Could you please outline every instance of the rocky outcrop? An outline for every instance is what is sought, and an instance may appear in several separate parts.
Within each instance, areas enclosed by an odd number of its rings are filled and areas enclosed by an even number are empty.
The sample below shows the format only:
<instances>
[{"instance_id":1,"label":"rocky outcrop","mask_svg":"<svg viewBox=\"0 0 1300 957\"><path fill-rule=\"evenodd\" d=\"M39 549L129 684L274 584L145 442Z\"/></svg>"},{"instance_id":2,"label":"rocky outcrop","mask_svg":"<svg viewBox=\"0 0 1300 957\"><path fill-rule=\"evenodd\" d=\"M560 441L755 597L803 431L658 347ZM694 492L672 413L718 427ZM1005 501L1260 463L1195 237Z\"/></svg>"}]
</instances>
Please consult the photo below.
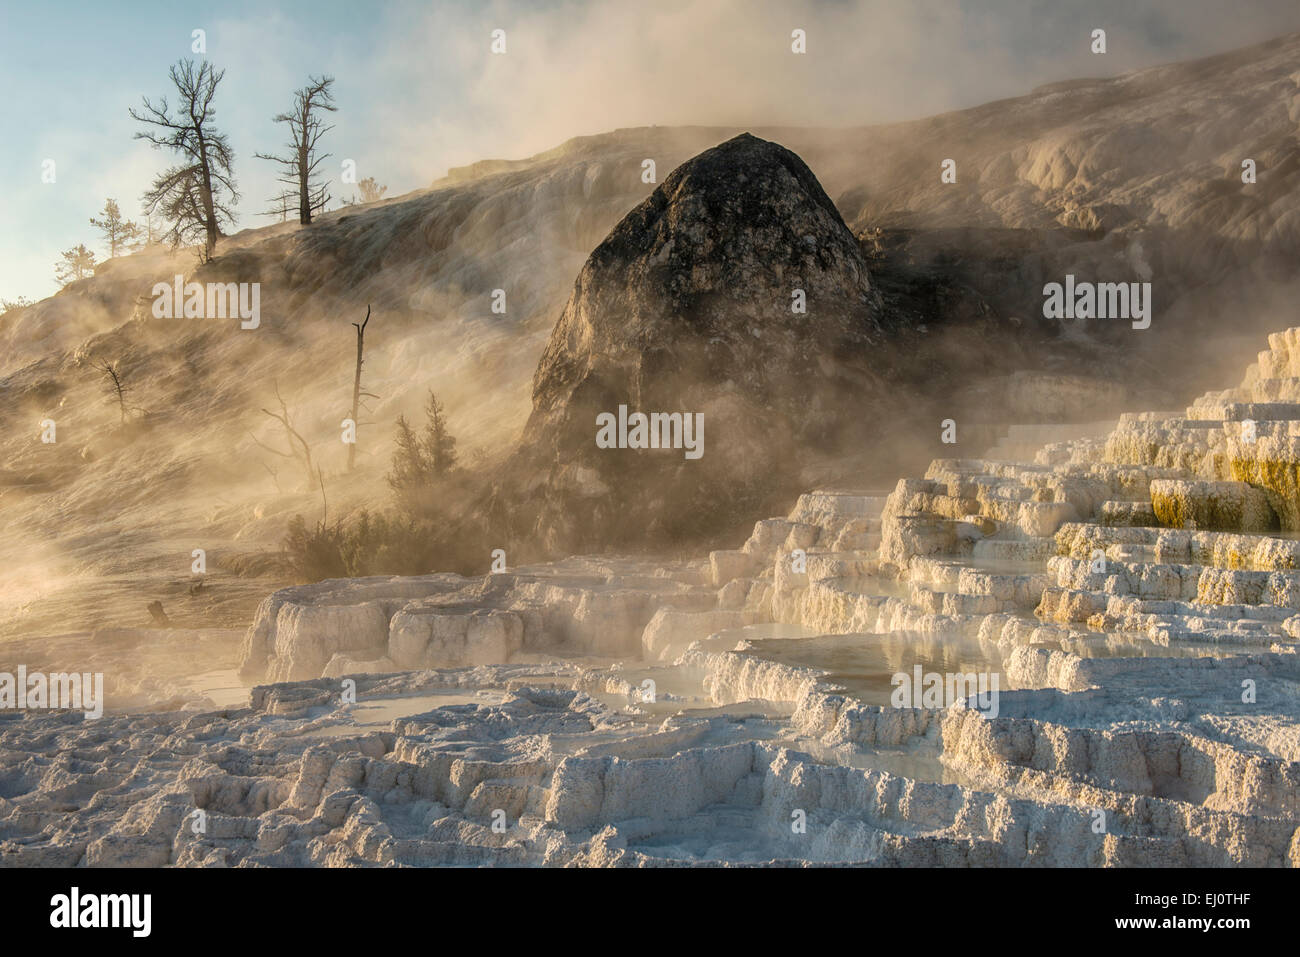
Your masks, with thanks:
<instances>
[{"instance_id":1,"label":"rocky outcrop","mask_svg":"<svg viewBox=\"0 0 1300 957\"><path fill-rule=\"evenodd\" d=\"M593 542L596 528L605 542L715 522L740 503L757 503L789 479L799 451L866 435L862 427L888 367L875 347L884 342L880 308L861 249L804 161L781 146L744 133L682 164L591 253L538 364L524 446L526 459L545 472L538 528L544 541L569 551ZM597 415L618 415L622 406L630 414L672 413L703 418L701 456L687 456L680 439L674 448L598 448Z\"/></svg>"}]
</instances>

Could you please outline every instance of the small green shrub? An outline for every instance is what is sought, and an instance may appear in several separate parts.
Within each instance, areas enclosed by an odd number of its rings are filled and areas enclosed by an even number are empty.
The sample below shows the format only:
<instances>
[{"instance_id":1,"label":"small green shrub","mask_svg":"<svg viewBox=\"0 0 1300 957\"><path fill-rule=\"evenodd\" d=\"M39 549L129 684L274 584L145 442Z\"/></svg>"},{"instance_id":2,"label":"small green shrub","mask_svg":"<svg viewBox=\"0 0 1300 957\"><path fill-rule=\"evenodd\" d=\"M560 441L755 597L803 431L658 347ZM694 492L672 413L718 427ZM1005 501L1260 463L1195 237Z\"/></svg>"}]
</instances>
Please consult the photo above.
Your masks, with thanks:
<instances>
[{"instance_id":1,"label":"small green shrub","mask_svg":"<svg viewBox=\"0 0 1300 957\"><path fill-rule=\"evenodd\" d=\"M425 409L426 422L418 435L403 416L398 417L394 451L387 479L397 506L396 514L361 511L332 523L319 521L311 528L299 514L291 519L283 545L287 563L300 581L311 582L332 578L380 575L423 575L436 570L469 571L484 565L487 556L476 553L470 523L454 521L469 510L477 491L470 477L457 469L456 440L448 430L442 406L430 390Z\"/></svg>"}]
</instances>

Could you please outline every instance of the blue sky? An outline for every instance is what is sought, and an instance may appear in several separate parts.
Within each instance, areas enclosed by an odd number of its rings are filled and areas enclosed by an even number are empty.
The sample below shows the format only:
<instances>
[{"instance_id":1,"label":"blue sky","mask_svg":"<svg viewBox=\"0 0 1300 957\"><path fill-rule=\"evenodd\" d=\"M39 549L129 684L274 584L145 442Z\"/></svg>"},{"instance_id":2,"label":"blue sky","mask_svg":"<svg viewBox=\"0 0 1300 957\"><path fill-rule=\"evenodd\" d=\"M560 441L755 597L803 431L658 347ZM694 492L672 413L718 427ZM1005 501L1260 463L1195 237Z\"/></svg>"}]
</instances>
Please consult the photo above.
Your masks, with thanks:
<instances>
[{"instance_id":1,"label":"blue sky","mask_svg":"<svg viewBox=\"0 0 1300 957\"><path fill-rule=\"evenodd\" d=\"M0 299L54 293L53 265L60 251L83 241L103 256L102 244L88 221L111 195L132 218L139 218L139 195L170 157L131 137L139 127L126 113L142 99L169 94L168 66L191 53L192 30L206 30L207 59L227 72L217 96L217 122L233 142L241 199L237 229L271 222L257 215L275 190L273 168L251 154L279 151L285 132L270 121L311 73L335 75L336 128L326 139L335 196L352 192L337 182L340 159L355 159L360 177L374 175L394 195L426 186L449 167L485 158L526 156L573 136L650 123L850 125L915 117L1025 92L1037 84L1082 75L1103 75L1222 50L1300 29L1300 4L1292 0L790 0L665 0L425 2L55 2L36 4L0 0L1 175L8 188L0 192ZM1107 28L1111 51L1103 59L1088 53L1087 34L1095 26ZM808 30L808 56L789 55L790 29ZM490 34L495 27L507 30L507 55L490 55ZM41 183L43 160L56 161L57 182Z\"/></svg>"},{"instance_id":2,"label":"blue sky","mask_svg":"<svg viewBox=\"0 0 1300 957\"><path fill-rule=\"evenodd\" d=\"M126 112L145 96L177 102L166 71L178 59L191 56L192 30L205 29L208 60L227 71L217 95L217 126L229 134L237 156L236 177L242 197L238 227L262 225L273 220L257 216L275 190L273 165L253 158L254 151L279 152L286 133L270 117L289 106L293 92L312 72L336 75L335 130L328 135L328 173L337 180L341 158L356 159L359 177L373 175L396 193L427 185L439 172L436 157L394 155L380 130L407 110L413 123L455 95L449 62L432 55L437 36L427 37L431 55L413 74L408 63L381 59L391 37L414 41L408 29L421 5L390 5L368 13L365 5L345 2L200 4L167 2L18 4L5 1L0 45L0 83L7 92L0 122L7 135L0 157L0 174L15 187L0 194L0 297L40 297L56 291L52 266L59 251L84 241L102 255L98 234L87 222L112 195L126 215L139 220L139 197L154 173L169 164L171 156L131 137L140 127ZM56 161L56 183L42 184L39 170L47 157ZM334 194L351 195L351 187L335 186ZM456 12L471 17L472 7Z\"/></svg>"}]
</instances>

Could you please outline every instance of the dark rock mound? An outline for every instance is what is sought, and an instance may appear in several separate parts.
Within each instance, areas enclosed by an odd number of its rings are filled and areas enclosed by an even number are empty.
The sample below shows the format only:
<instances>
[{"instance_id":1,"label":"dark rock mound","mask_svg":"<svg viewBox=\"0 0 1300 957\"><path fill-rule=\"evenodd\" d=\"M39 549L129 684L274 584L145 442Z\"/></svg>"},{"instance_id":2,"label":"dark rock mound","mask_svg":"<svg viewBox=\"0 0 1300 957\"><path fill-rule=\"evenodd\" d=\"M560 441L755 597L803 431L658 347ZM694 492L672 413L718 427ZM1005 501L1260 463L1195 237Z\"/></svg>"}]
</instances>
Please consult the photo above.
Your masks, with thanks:
<instances>
[{"instance_id":1,"label":"dark rock mound","mask_svg":"<svg viewBox=\"0 0 1300 957\"><path fill-rule=\"evenodd\" d=\"M866 414L881 389L880 369L873 366L873 350L885 340L879 298L872 288L861 249L813 174L798 156L778 145L745 133L679 166L651 196L628 214L590 255L549 341L534 377L534 409L526 427L519 466L531 479L535 504L522 531L562 551L627 542L671 541L721 527L788 489L804 455L871 435ZM679 449L605 449L596 444L597 415L617 412L621 404L631 412L701 413L704 421L704 455L692 461Z\"/></svg>"}]
</instances>

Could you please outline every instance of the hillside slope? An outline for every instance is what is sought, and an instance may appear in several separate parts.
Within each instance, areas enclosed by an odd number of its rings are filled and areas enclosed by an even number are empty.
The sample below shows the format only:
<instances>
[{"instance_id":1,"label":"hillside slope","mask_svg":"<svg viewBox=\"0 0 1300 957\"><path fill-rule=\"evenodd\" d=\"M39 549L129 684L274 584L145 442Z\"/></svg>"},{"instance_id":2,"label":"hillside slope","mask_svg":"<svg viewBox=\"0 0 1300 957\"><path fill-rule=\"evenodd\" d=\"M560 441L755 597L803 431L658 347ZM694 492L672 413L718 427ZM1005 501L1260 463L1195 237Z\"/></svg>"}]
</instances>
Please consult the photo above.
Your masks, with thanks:
<instances>
[{"instance_id":1,"label":"hillside slope","mask_svg":"<svg viewBox=\"0 0 1300 957\"><path fill-rule=\"evenodd\" d=\"M246 230L221 242L216 262L198 269L185 254L148 253L114 260L58 295L0 318L0 619L7 634L144 622L147 601L165 598L178 623L234 624L276 573L243 556L276 547L290 513L320 514L321 496L303 469L265 450L285 441L265 409L277 410L277 388L324 476L330 515L387 501L383 481L395 415L416 415L428 388L437 390L472 467L486 475L508 453L528 417L533 373L583 262L621 218L656 189L641 180L643 159L655 158L661 182L680 163L741 130L653 127L580 138L533 158L458 169L428 189L367 207L331 212L305 230L289 224ZM910 123L844 130L751 130L801 156L859 239L885 315L907 313L923 337L926 316L991 316L999 336L936 337L923 352L925 408L1012 422L1029 410L1004 407L1004 375L1023 367L1054 375L1086 369L1096 387L1076 390L1064 418L1094 419L1108 397L1135 387L1148 407L1177 406L1222 368L1248 359L1253 341L1295 292L1300 236L1296 183L1300 164L1300 35L1244 50L1117 78L1058 84L1016 99ZM1152 281L1157 312L1150 329L1134 333L1123 323L1050 323L1041 318L1042 286L1068 272L1110 281ZM234 320L154 319L148 306L151 287L179 273L198 281L261 282L261 326L243 331ZM365 388L378 396L362 419L357 471L345 475L340 426L350 399L355 322L370 304L376 314L367 333ZM133 391L136 421L123 428L92 364L117 360ZM191 549L203 547L215 557L208 596L189 596ZM973 337L985 377L946 375L954 355L967 355ZM881 459L938 454L938 428L911 447L878 451ZM940 183L940 161L957 161L957 184ZM58 443L41 444L39 423L57 421ZM1241 183L1242 159L1257 162L1258 184ZM496 289L505 291L506 314L490 309ZM243 590L240 575L268 573Z\"/></svg>"}]
</instances>

